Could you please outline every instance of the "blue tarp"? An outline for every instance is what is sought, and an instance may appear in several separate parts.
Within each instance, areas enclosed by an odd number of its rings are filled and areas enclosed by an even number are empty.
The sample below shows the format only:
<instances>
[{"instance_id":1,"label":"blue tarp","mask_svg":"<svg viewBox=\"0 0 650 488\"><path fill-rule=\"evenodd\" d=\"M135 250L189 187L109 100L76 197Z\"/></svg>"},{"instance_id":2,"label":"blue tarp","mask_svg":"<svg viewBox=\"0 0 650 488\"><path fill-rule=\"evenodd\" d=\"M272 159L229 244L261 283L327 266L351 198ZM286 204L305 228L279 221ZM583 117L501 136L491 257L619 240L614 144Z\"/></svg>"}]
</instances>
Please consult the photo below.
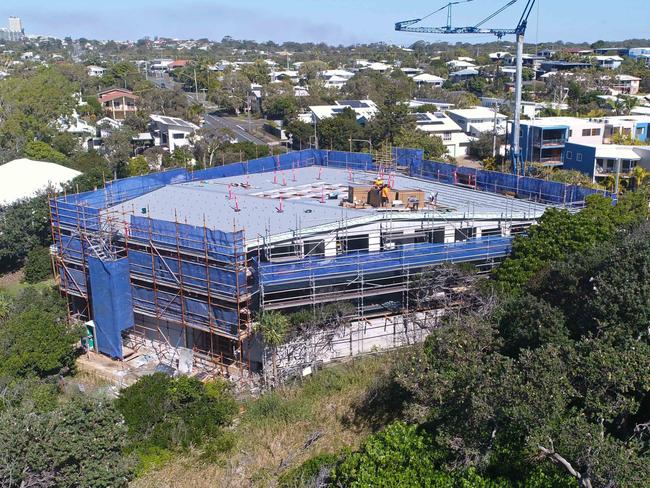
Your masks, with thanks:
<instances>
[{"instance_id":1,"label":"blue tarp","mask_svg":"<svg viewBox=\"0 0 650 488\"><path fill-rule=\"evenodd\" d=\"M487 237L486 238L472 239L462 243L444 244L431 244L427 243L410 245L406 245L397 250L370 252L351 252L345 255L328 258L306 258L299 261L278 264L270 263L261 263L259 267L259 277L261 286L277 285L294 282L305 282L311 278L328 278L340 275L349 275L415 268L444 263L466 262L506 256L511 251L512 237Z\"/></svg>"},{"instance_id":2,"label":"blue tarp","mask_svg":"<svg viewBox=\"0 0 650 488\"><path fill-rule=\"evenodd\" d=\"M88 260L89 277L91 290L93 319L95 326L96 335L95 339L99 351L111 357L123 359L121 331L134 326L132 296L129 273L129 264L126 258L105 261L91 256Z\"/></svg>"}]
</instances>

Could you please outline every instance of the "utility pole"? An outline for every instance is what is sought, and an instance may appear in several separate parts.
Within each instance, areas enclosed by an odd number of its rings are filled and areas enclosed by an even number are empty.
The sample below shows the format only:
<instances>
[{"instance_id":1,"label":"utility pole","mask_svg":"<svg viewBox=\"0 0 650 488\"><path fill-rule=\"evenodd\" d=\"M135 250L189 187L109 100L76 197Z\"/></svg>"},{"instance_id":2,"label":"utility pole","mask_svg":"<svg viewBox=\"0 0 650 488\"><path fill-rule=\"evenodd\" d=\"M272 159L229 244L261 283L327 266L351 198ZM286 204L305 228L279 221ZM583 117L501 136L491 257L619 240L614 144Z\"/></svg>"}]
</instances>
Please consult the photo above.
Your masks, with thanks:
<instances>
[{"instance_id":1,"label":"utility pole","mask_svg":"<svg viewBox=\"0 0 650 488\"><path fill-rule=\"evenodd\" d=\"M512 137L513 142L512 147L513 172L516 174L523 171L521 160L520 138L521 124L522 91L523 67L524 33L517 33L517 40L516 72L515 97L514 123Z\"/></svg>"},{"instance_id":2,"label":"utility pole","mask_svg":"<svg viewBox=\"0 0 650 488\"><path fill-rule=\"evenodd\" d=\"M493 145L492 156L495 160L496 162L497 142L497 119L498 109L499 107L496 101L495 102L493 106L494 110L493 132Z\"/></svg>"},{"instance_id":3,"label":"utility pole","mask_svg":"<svg viewBox=\"0 0 650 488\"><path fill-rule=\"evenodd\" d=\"M195 100L198 104L198 85L197 80L196 67L194 67L193 72L194 70L194 74L195 92Z\"/></svg>"}]
</instances>

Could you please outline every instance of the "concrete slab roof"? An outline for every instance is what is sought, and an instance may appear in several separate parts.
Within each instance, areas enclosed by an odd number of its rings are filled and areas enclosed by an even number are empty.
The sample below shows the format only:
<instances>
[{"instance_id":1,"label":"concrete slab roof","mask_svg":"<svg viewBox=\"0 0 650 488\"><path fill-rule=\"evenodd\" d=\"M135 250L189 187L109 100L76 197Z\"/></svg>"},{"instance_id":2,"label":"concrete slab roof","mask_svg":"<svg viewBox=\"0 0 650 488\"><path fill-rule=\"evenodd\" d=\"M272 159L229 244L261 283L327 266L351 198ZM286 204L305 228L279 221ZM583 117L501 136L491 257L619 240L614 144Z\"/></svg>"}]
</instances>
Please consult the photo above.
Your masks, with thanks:
<instances>
[{"instance_id":1,"label":"concrete slab roof","mask_svg":"<svg viewBox=\"0 0 650 488\"><path fill-rule=\"evenodd\" d=\"M275 173L262 173L170 185L112 207L104 212L119 211L164 220L199 226L224 230L245 229L247 240L319 228L377 220L384 218L386 211L372 208L364 209L352 209L341 206L341 200L347 196L349 185L371 185L377 174L373 172L355 171L314 166ZM441 209L445 209L448 218L507 218L537 218L544 212L548 205L508 197L486 192L395 174L393 186L397 189L416 189L424 191L427 196L434 194ZM337 198L328 199L327 193L338 193Z\"/></svg>"}]
</instances>

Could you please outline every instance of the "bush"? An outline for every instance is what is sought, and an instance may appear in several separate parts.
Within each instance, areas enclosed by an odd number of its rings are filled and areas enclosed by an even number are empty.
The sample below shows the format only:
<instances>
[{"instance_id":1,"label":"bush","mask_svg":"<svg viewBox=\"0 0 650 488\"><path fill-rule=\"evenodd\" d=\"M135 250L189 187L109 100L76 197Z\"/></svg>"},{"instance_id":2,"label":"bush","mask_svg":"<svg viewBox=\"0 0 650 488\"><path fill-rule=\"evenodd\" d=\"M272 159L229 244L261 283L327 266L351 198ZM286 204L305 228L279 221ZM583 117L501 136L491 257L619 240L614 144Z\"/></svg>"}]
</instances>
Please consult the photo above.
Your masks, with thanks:
<instances>
[{"instance_id":1,"label":"bush","mask_svg":"<svg viewBox=\"0 0 650 488\"><path fill-rule=\"evenodd\" d=\"M0 486L9 488L26 486L65 487L79 486L88 487L126 487L134 472L134 464L131 458L123 456L122 452L126 446L126 430L122 418L110 402L85 398L76 398L51 411L42 413L27 407L12 408L0 414L0 452L4 461L0 464Z\"/></svg>"},{"instance_id":2,"label":"bush","mask_svg":"<svg viewBox=\"0 0 650 488\"><path fill-rule=\"evenodd\" d=\"M71 328L53 313L44 310L32 309L12 316L0 330L0 374L12 377L27 376L35 376L44 377L59 373L63 368L73 369L75 356L75 345L82 335L76 328Z\"/></svg>"},{"instance_id":3,"label":"bush","mask_svg":"<svg viewBox=\"0 0 650 488\"><path fill-rule=\"evenodd\" d=\"M315 479L321 475L322 471L326 470L337 462L338 456L334 454L327 453L323 453L308 459L300 465L283 473L278 480L278 484L279 488L305 488L315 486Z\"/></svg>"},{"instance_id":4,"label":"bush","mask_svg":"<svg viewBox=\"0 0 650 488\"><path fill-rule=\"evenodd\" d=\"M27 254L24 272L26 283L34 284L52 277L51 259L50 258L49 248L43 247L36 247Z\"/></svg>"},{"instance_id":5,"label":"bush","mask_svg":"<svg viewBox=\"0 0 650 488\"><path fill-rule=\"evenodd\" d=\"M192 445L201 445L207 437L217 435L222 427L229 424L237 410L237 406L224 381L205 384L194 378L183 377L171 378L161 373L145 377L122 391L117 401L117 408L124 416L129 433L136 446L152 446L168 449L186 448Z\"/></svg>"}]
</instances>

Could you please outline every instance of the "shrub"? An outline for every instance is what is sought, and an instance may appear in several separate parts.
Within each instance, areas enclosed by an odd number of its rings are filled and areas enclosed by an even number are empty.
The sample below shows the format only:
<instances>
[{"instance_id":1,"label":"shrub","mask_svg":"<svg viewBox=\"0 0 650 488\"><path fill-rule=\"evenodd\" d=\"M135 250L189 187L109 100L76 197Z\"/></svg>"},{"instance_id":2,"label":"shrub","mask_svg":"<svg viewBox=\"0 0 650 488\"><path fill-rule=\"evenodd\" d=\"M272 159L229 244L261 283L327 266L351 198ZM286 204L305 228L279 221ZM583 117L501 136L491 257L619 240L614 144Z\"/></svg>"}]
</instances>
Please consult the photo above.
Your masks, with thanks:
<instances>
[{"instance_id":1,"label":"shrub","mask_svg":"<svg viewBox=\"0 0 650 488\"><path fill-rule=\"evenodd\" d=\"M35 247L27 255L24 272L25 274L25 280L27 283L34 284L52 277L51 263L49 249L46 247Z\"/></svg>"},{"instance_id":2,"label":"shrub","mask_svg":"<svg viewBox=\"0 0 650 488\"><path fill-rule=\"evenodd\" d=\"M322 453L308 459L298 466L283 473L278 480L278 486L281 488L306 488L315 485L315 479L325 470L332 466L337 462L338 456L334 454L326 453Z\"/></svg>"},{"instance_id":3,"label":"shrub","mask_svg":"<svg viewBox=\"0 0 650 488\"><path fill-rule=\"evenodd\" d=\"M137 446L155 446L167 449L187 448L191 445L201 445L207 437L219 434L221 427L230 423L237 410L237 405L224 382L216 382L205 384L194 378L183 377L171 378L161 373L145 377L122 391L117 401L117 408L124 415L129 434Z\"/></svg>"},{"instance_id":4,"label":"shrub","mask_svg":"<svg viewBox=\"0 0 650 488\"><path fill-rule=\"evenodd\" d=\"M124 457L122 453L126 445L126 430L121 417L111 402L86 398L76 398L48 412L39 412L24 406L10 409L0 414L0 452L4 461L0 464L0 486L6 487L35 486L69 487L73 486L96 487L126 487L134 472L134 464L130 457Z\"/></svg>"},{"instance_id":5,"label":"shrub","mask_svg":"<svg viewBox=\"0 0 650 488\"><path fill-rule=\"evenodd\" d=\"M6 375L12 377L33 375L43 377L55 374L65 368L73 369L75 356L75 350L74 346L81 337L79 330L70 327L59 319L55 314L44 310L33 309L12 316L0 330L0 375Z\"/></svg>"}]
</instances>

